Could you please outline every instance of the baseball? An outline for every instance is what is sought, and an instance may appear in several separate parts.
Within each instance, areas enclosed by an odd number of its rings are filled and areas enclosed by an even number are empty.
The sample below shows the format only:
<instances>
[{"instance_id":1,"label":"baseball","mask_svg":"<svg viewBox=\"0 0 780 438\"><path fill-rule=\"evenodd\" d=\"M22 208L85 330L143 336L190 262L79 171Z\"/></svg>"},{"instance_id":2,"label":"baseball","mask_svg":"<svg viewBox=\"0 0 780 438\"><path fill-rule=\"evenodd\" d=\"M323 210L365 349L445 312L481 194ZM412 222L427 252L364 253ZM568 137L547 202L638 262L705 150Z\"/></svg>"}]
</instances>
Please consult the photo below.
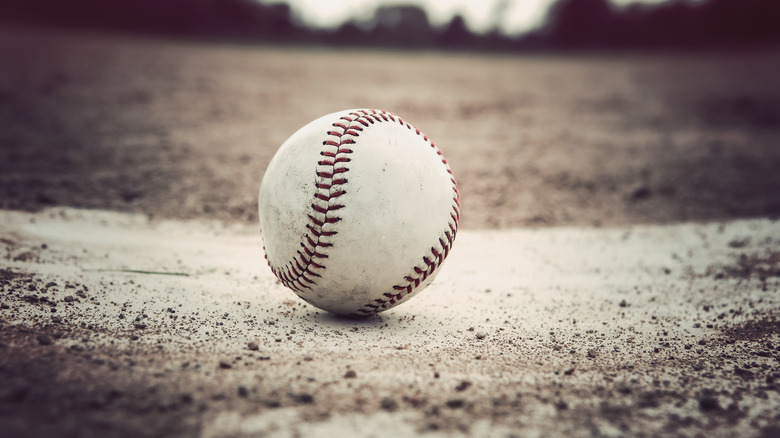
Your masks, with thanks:
<instances>
[{"instance_id":1,"label":"baseball","mask_svg":"<svg viewBox=\"0 0 780 438\"><path fill-rule=\"evenodd\" d=\"M277 279L310 304L333 313L358 317L371 315L388 309L408 300L432 282L452 247L459 224L459 196L455 179L441 152L427 136L400 117L384 110L344 110L323 116L304 126L283 143L269 164L261 183L259 194L259 218L267 262Z\"/></svg>"}]
</instances>

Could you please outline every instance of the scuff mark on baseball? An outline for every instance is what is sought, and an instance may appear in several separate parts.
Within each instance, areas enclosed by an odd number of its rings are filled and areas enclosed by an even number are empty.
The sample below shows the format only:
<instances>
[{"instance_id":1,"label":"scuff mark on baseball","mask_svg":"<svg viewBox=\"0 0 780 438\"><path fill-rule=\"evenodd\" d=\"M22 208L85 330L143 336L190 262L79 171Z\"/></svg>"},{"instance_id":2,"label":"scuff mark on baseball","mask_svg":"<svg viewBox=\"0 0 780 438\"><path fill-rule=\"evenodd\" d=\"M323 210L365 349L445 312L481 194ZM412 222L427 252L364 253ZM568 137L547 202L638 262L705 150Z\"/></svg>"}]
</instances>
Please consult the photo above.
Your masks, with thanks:
<instances>
[{"instance_id":1,"label":"scuff mark on baseball","mask_svg":"<svg viewBox=\"0 0 780 438\"><path fill-rule=\"evenodd\" d=\"M299 130L283 143L266 170L259 192L259 217L268 264L278 280L306 301L329 312L356 317L368 316L388 309L406 301L431 283L451 249L457 232L460 214L457 184L446 160L432 141L415 127L396 115L385 111L357 109L341 111L316 119Z\"/></svg>"}]
</instances>

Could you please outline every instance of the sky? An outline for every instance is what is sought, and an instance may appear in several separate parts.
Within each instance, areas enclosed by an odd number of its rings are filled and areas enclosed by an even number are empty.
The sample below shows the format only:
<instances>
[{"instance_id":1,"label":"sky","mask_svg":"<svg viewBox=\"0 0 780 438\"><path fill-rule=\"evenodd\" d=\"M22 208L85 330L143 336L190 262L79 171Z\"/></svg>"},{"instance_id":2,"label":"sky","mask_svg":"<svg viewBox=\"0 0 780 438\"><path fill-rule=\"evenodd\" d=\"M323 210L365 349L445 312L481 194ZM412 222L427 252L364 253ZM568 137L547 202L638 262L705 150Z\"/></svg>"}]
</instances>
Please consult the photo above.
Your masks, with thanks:
<instances>
[{"instance_id":1,"label":"sky","mask_svg":"<svg viewBox=\"0 0 780 438\"><path fill-rule=\"evenodd\" d=\"M333 28L352 19L369 19L377 7L383 5L413 4L418 5L427 11L429 19L435 27L448 23L455 14L462 14L468 27L475 32L483 32L493 27L494 13L502 3L505 9L500 15L499 28L503 33L513 35L527 32L542 24L548 7L557 0L260 0L264 3L288 3L296 17L304 24L316 28ZM667 0L611 0L614 4L623 5L631 3L659 3Z\"/></svg>"}]
</instances>

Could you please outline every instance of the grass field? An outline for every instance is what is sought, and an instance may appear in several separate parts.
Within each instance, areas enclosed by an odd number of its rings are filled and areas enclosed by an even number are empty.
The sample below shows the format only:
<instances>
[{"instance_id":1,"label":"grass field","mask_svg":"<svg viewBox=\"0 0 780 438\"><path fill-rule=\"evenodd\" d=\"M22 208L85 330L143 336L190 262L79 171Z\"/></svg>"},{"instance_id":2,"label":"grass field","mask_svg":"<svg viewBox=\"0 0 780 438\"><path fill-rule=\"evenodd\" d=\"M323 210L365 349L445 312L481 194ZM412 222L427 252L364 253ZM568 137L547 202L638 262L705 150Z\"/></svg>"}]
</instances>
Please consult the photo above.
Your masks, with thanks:
<instances>
[{"instance_id":1,"label":"grass field","mask_svg":"<svg viewBox=\"0 0 780 438\"><path fill-rule=\"evenodd\" d=\"M679 53L499 54L410 52L206 43L7 27L0 34L0 437L178 436L223 437L264 436L777 436L780 431L780 228L780 49ZM294 131L316 117L345 108L382 108L399 114L430 136L445 154L459 183L462 227L452 253L433 286L408 303L366 320L340 319L309 306L278 284L263 262L257 219L257 192L267 164L280 144Z\"/></svg>"}]
</instances>

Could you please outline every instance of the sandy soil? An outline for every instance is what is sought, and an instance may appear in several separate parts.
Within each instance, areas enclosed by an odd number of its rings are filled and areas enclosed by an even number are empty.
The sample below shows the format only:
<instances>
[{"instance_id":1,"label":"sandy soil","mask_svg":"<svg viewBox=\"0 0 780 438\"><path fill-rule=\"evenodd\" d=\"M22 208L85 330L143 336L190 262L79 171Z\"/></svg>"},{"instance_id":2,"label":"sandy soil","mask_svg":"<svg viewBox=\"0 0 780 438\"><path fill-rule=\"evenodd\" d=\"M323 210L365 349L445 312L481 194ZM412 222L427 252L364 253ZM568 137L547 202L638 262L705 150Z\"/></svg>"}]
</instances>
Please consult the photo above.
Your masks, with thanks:
<instances>
[{"instance_id":1,"label":"sandy soil","mask_svg":"<svg viewBox=\"0 0 780 438\"><path fill-rule=\"evenodd\" d=\"M496 436L777 436L780 432L780 221L780 147L780 58L775 51L676 55L504 56L356 51L223 45L1 29L0 44L0 178L0 436ZM408 303L363 322L337 318L308 306L276 282L263 262L256 220L256 194L263 171L279 144L297 128L319 115L349 107L380 107L399 113L429 134L448 157L462 190L463 223L452 253L434 284Z\"/></svg>"},{"instance_id":2,"label":"sandy soil","mask_svg":"<svg viewBox=\"0 0 780 438\"><path fill-rule=\"evenodd\" d=\"M780 57L777 51L702 54L595 56L485 56L214 45L0 30L0 112L0 206L10 209L35 209L55 204L143 213L170 218L208 218L255 223L256 193L266 165L279 145L295 130L319 116L347 108L380 108L400 114L435 140L452 164L463 198L464 228L569 225L619 225L780 215L780 150L777 139L780 128Z\"/></svg>"},{"instance_id":3,"label":"sandy soil","mask_svg":"<svg viewBox=\"0 0 780 438\"><path fill-rule=\"evenodd\" d=\"M368 320L341 319L313 308L280 285L263 265L258 235L253 228L205 222L148 221L145 217L106 212L56 209L37 214L1 212L5 266L2 272L3 390L0 394L0 426L7 436L43 435L63 431L65 435L308 436L331 436L342 432L362 436L413 436L420 433L461 436L661 435L772 436L779 431L777 414L780 403L780 294L780 223L761 219L720 224L593 229L566 228L502 231L464 231L435 284L406 304Z\"/></svg>"}]
</instances>

